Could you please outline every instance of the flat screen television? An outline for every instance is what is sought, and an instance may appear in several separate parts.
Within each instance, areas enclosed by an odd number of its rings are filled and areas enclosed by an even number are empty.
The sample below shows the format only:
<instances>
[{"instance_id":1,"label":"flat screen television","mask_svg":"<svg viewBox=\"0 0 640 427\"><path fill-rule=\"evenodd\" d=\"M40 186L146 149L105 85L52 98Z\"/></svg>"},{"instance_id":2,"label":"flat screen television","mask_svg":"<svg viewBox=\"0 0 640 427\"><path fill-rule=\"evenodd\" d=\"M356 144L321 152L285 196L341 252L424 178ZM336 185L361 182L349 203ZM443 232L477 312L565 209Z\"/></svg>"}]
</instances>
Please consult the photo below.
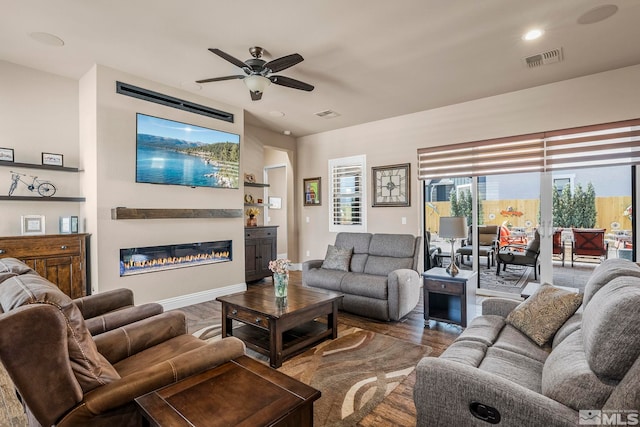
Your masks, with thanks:
<instances>
[{"instance_id":1,"label":"flat screen television","mask_svg":"<svg viewBox=\"0 0 640 427\"><path fill-rule=\"evenodd\" d=\"M240 154L239 135L137 113L136 164L136 182L157 184L180 185L194 187L239 188L239 164Z\"/></svg>"}]
</instances>

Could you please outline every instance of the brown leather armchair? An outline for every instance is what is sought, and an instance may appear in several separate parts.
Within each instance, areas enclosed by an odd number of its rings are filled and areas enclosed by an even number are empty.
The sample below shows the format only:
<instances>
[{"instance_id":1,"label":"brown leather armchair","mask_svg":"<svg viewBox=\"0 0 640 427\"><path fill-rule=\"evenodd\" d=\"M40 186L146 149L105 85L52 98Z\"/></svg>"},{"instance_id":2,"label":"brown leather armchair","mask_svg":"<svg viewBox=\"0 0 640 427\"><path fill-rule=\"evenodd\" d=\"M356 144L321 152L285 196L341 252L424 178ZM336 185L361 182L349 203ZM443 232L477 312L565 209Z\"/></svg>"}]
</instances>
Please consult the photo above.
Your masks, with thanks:
<instances>
[{"instance_id":1,"label":"brown leather armchair","mask_svg":"<svg viewBox=\"0 0 640 427\"><path fill-rule=\"evenodd\" d=\"M605 235L606 229L574 229L573 230L572 255L572 268L574 265L574 261L579 258L595 258L601 261L608 258L608 242L605 242Z\"/></svg>"},{"instance_id":2,"label":"brown leather armchair","mask_svg":"<svg viewBox=\"0 0 640 427\"><path fill-rule=\"evenodd\" d=\"M163 306L154 302L135 306L133 292L129 289L122 288L74 299L74 303L80 310L92 335L96 335L163 312ZM20 260L13 258L0 259L0 283L5 279L15 275L30 274L38 275L34 270Z\"/></svg>"},{"instance_id":3,"label":"brown leather armchair","mask_svg":"<svg viewBox=\"0 0 640 427\"><path fill-rule=\"evenodd\" d=\"M52 284L36 274L16 274L12 272L0 273L0 307L4 313L0 317L0 358L21 397L31 426L133 426L143 426L143 419L134 402L135 398L157 389L218 365L244 354L245 348L241 340L231 337L212 343L207 343L187 333L184 313L172 311L147 318L92 337L80 310L69 297Z\"/></svg>"}]
</instances>

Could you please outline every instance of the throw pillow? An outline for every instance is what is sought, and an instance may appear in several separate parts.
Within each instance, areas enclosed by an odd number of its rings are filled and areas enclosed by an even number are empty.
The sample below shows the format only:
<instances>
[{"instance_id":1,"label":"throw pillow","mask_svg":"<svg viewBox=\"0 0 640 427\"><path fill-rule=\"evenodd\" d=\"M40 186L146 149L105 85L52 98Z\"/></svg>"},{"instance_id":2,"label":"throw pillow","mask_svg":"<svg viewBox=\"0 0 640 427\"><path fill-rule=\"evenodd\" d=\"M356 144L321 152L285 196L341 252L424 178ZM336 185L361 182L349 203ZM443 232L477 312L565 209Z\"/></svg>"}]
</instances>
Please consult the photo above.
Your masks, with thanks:
<instances>
[{"instance_id":1,"label":"throw pillow","mask_svg":"<svg viewBox=\"0 0 640 427\"><path fill-rule=\"evenodd\" d=\"M545 282L536 292L510 312L505 321L512 325L530 338L540 346L546 343L569 318L574 314L581 304L583 295L557 288Z\"/></svg>"},{"instance_id":2,"label":"throw pillow","mask_svg":"<svg viewBox=\"0 0 640 427\"><path fill-rule=\"evenodd\" d=\"M353 251L353 248L340 248L332 245L328 245L326 255L321 268L334 270L349 271L350 262Z\"/></svg>"}]
</instances>

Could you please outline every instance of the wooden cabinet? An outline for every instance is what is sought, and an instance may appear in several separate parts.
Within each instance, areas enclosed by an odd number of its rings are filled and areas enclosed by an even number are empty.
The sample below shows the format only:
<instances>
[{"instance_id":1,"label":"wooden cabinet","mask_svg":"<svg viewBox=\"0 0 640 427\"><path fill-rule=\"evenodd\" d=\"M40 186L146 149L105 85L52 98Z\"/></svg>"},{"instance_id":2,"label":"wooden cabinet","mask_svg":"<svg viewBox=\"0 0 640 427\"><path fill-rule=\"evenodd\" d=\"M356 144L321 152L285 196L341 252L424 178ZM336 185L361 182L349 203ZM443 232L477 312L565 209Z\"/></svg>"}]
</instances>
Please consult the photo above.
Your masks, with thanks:
<instances>
[{"instance_id":1,"label":"wooden cabinet","mask_svg":"<svg viewBox=\"0 0 640 427\"><path fill-rule=\"evenodd\" d=\"M435 267L423 273L424 309L425 326L429 325L429 319L460 325L465 328L475 315L476 293L475 272L461 269L456 276L451 276L447 273L445 268Z\"/></svg>"},{"instance_id":2,"label":"wooden cabinet","mask_svg":"<svg viewBox=\"0 0 640 427\"><path fill-rule=\"evenodd\" d=\"M86 256L89 234L66 234L64 235L48 235L0 237L0 258L9 257L20 259L31 267L40 275L55 284L66 294L72 298L78 298L91 293L88 285L87 266Z\"/></svg>"},{"instance_id":3,"label":"wooden cabinet","mask_svg":"<svg viewBox=\"0 0 640 427\"><path fill-rule=\"evenodd\" d=\"M277 258L277 226L264 226L260 227L245 227L245 281L249 282L259 280L272 274L268 267L269 261Z\"/></svg>"}]
</instances>

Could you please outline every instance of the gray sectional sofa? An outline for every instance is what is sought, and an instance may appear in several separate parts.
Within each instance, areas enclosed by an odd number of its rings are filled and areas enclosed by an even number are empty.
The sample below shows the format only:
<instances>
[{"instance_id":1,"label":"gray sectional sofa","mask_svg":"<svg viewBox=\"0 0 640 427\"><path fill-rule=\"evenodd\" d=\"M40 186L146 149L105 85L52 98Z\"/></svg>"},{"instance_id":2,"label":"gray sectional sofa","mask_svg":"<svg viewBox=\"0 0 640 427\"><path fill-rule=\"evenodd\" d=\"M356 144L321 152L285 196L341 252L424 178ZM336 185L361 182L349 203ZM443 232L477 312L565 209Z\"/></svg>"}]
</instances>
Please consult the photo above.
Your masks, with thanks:
<instances>
[{"instance_id":1,"label":"gray sectional sofa","mask_svg":"<svg viewBox=\"0 0 640 427\"><path fill-rule=\"evenodd\" d=\"M324 260L313 260L304 262L302 281L305 286L341 292L345 295L339 305L339 309L359 315L384 321L399 320L415 308L419 300L421 289L420 275L417 270L422 238L407 234L380 234L343 232L336 235L335 247L343 250L348 258L341 268Z\"/></svg>"},{"instance_id":2,"label":"gray sectional sofa","mask_svg":"<svg viewBox=\"0 0 640 427\"><path fill-rule=\"evenodd\" d=\"M574 314L565 321L545 345L540 346L508 321L513 310L521 314L523 306L512 300L489 298L483 302L483 311L440 357L427 357L421 360L416 369L417 376L413 397L417 410L417 426L487 426L491 423L506 426L577 426L581 417L601 417L602 423L638 420L640 405L640 267L630 261L610 258L598 266L586 284L582 303ZM541 315L538 319L553 315L553 310ZM597 424L586 419L581 424Z\"/></svg>"}]
</instances>

